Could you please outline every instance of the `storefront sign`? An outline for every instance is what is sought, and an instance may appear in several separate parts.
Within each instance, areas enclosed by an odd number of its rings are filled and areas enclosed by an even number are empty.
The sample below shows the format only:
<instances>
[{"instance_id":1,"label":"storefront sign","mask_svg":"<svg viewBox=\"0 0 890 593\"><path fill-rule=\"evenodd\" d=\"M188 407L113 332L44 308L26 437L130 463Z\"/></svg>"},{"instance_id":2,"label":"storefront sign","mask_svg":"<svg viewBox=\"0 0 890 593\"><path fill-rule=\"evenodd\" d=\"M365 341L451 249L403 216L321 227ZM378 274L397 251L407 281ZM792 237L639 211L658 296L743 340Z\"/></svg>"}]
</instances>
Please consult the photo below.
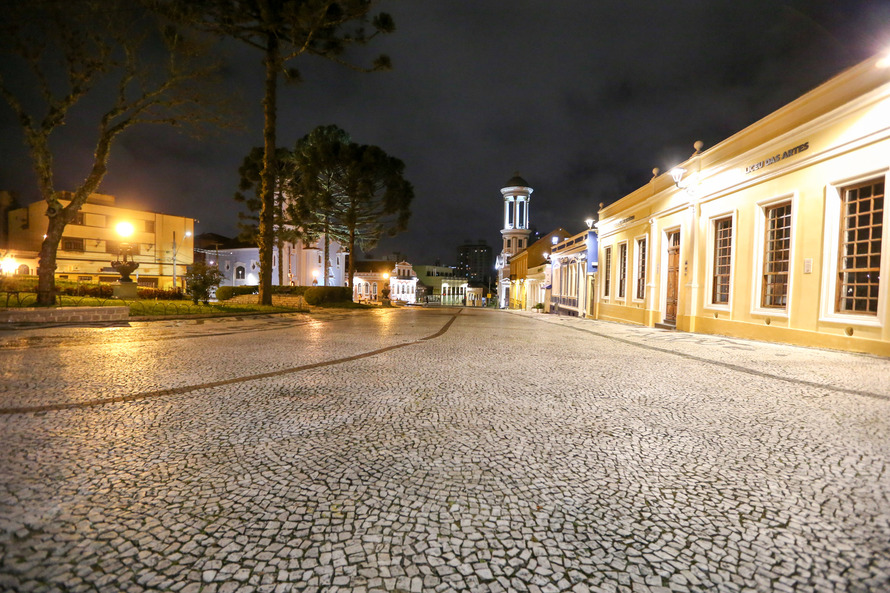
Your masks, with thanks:
<instances>
[{"instance_id":1,"label":"storefront sign","mask_svg":"<svg viewBox=\"0 0 890 593\"><path fill-rule=\"evenodd\" d=\"M746 174L751 173L758 170L776 163L789 157L800 153L808 149L809 145L808 141L802 144L760 161L750 166L746 167Z\"/></svg>"}]
</instances>

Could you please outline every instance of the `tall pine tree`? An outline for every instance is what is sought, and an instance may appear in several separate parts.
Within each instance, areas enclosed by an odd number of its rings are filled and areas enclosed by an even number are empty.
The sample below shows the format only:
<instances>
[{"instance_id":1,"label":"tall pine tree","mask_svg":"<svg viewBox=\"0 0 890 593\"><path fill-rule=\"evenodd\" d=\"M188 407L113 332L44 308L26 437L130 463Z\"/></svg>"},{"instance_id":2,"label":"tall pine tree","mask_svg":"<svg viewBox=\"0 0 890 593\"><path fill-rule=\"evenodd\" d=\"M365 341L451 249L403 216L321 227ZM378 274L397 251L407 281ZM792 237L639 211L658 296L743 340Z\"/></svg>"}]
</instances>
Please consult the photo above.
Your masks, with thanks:
<instances>
[{"instance_id":1,"label":"tall pine tree","mask_svg":"<svg viewBox=\"0 0 890 593\"><path fill-rule=\"evenodd\" d=\"M297 58L306 55L318 56L360 71L384 70L391 68L388 57L381 55L366 69L344 60L343 54L351 46L365 44L377 35L394 31L393 19L386 12L370 16L374 3L370 0L155 0L160 4L201 30L236 39L262 52L265 75L264 100L264 150L258 243L260 254L260 272L259 303L271 304L272 257L274 241L276 120L277 116L277 86L280 73L293 82L299 79L298 70L284 67ZM364 28L369 23L373 26L370 32Z\"/></svg>"}]
</instances>

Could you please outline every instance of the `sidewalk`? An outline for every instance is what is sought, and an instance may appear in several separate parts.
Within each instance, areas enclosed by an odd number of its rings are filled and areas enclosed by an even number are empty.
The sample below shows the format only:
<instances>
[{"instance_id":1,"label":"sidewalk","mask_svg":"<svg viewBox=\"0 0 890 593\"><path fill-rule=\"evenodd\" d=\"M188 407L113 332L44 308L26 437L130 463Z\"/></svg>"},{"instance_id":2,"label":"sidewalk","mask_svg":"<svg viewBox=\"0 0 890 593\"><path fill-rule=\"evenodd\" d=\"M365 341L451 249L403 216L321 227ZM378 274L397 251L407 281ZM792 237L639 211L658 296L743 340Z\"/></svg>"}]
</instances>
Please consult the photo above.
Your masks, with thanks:
<instances>
[{"instance_id":1,"label":"sidewalk","mask_svg":"<svg viewBox=\"0 0 890 593\"><path fill-rule=\"evenodd\" d=\"M708 361L718 365L760 376L769 376L813 387L823 387L840 392L890 399L890 360L872 355L806 347L707 334L694 333L573 317L514 310L506 310L511 314L523 316L540 322L560 325L576 330L647 349L675 355L682 358Z\"/></svg>"}]
</instances>

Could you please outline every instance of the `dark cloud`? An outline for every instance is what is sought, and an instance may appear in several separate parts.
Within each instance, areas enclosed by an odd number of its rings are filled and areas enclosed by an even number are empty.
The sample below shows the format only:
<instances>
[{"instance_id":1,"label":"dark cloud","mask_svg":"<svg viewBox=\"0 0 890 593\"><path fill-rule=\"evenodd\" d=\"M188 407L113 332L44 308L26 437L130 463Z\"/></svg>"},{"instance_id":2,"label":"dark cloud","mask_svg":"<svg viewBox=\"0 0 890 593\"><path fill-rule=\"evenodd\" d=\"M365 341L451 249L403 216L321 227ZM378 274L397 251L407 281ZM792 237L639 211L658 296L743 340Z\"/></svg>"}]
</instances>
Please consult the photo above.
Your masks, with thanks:
<instances>
[{"instance_id":1,"label":"dark cloud","mask_svg":"<svg viewBox=\"0 0 890 593\"><path fill-rule=\"evenodd\" d=\"M380 5L396 19L397 33L377 40L355 57L368 63L378 51L391 55L394 71L362 75L322 61L304 60L298 64L305 82L281 87L278 144L288 147L317 125L336 123L361 143L376 144L403 161L417 192L409 231L384 242L376 253L398 250L417 263L455 260L455 247L465 239L485 238L498 247L502 210L499 188L517 169L533 187L531 220L543 233L560 226L578 231L599 202L611 202L649 180L653 166L665 170L690 155L695 139L713 145L868 56L890 46L890 5L883 0L703 2L697 0L657 1L522 0L426 1L388 0ZM231 197L236 189L238 164L251 147L261 143L261 58L257 52L228 42L221 49L226 63L225 92L241 99L242 130L224 130L200 141L160 129L132 130L117 144L103 191L146 207L199 218L199 230L235 234L238 208ZM19 135L6 111L0 117L5 142L0 143L3 185L34 197ZM66 156L58 160L61 178L71 185L84 175L85 150L76 136L88 137L87 117L63 143Z\"/></svg>"}]
</instances>

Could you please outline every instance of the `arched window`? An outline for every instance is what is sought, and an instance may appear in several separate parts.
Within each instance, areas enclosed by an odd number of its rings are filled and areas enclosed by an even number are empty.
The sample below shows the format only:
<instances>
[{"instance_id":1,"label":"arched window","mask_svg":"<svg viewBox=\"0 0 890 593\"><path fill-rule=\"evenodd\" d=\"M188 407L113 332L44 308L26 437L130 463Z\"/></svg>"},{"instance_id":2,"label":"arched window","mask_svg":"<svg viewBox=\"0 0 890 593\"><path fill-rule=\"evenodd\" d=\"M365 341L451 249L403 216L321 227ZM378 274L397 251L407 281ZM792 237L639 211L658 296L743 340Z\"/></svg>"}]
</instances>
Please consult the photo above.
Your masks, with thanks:
<instances>
[{"instance_id":1,"label":"arched window","mask_svg":"<svg viewBox=\"0 0 890 593\"><path fill-rule=\"evenodd\" d=\"M30 270L28 266L24 264L23 264L18 267L17 274L20 275L29 275Z\"/></svg>"},{"instance_id":2,"label":"arched window","mask_svg":"<svg viewBox=\"0 0 890 593\"><path fill-rule=\"evenodd\" d=\"M239 265L235 269L235 279L238 280L243 280L245 279L246 271L244 266Z\"/></svg>"}]
</instances>

